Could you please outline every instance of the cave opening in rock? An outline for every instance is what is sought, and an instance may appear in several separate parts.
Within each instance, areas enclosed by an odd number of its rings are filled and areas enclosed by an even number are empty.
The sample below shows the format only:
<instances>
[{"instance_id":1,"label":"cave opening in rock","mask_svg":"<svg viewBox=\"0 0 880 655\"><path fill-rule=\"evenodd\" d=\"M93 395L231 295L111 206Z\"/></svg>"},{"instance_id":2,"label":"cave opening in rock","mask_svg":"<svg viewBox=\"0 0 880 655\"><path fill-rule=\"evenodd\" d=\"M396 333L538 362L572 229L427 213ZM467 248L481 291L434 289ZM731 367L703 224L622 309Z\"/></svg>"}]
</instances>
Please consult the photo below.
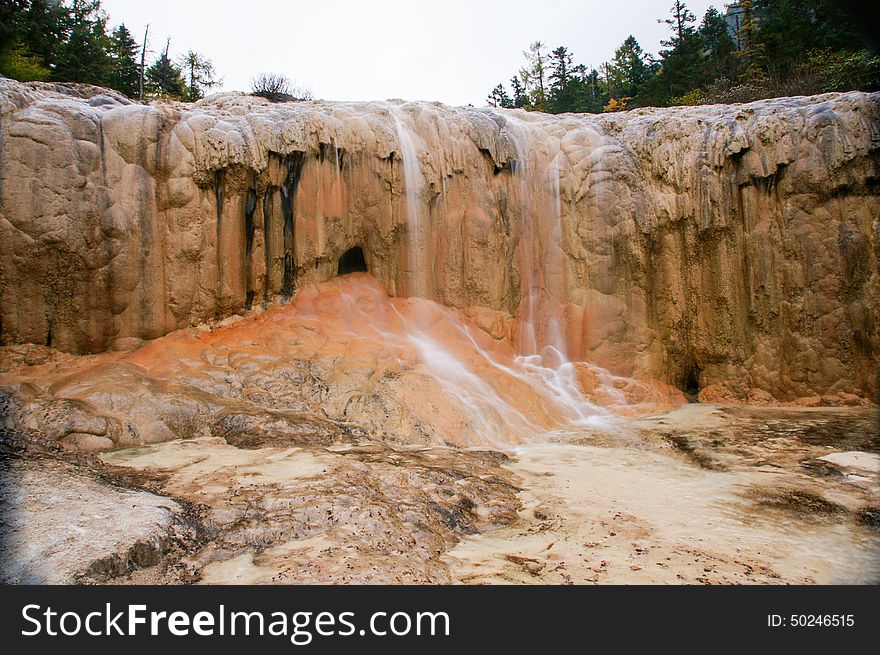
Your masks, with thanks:
<instances>
[{"instance_id":1,"label":"cave opening in rock","mask_svg":"<svg viewBox=\"0 0 880 655\"><path fill-rule=\"evenodd\" d=\"M691 364L684 370L679 387L688 399L689 402L699 402L698 398L700 390L700 378L701 370L696 364Z\"/></svg>"},{"instance_id":2,"label":"cave opening in rock","mask_svg":"<svg viewBox=\"0 0 880 655\"><path fill-rule=\"evenodd\" d=\"M363 251L360 247L353 247L345 252L339 259L338 270L337 275L341 276L356 272L368 272L368 270Z\"/></svg>"}]
</instances>

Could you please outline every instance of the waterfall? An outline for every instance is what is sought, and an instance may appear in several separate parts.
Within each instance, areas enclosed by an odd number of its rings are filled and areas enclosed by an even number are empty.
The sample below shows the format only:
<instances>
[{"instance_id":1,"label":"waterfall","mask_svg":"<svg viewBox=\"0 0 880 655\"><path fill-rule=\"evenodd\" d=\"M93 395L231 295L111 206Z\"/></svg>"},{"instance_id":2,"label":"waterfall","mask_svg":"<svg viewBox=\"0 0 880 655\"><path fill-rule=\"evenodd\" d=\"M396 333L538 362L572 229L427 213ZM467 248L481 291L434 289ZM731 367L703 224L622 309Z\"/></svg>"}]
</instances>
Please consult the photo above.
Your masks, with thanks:
<instances>
[{"instance_id":1,"label":"waterfall","mask_svg":"<svg viewBox=\"0 0 880 655\"><path fill-rule=\"evenodd\" d=\"M389 109L393 118L401 152L403 174L406 191L407 231L407 295L424 297L427 291L422 279L425 272L421 251L426 238L424 231L424 215L422 201L423 179L419 162L419 154L415 142L416 137L403 121L400 106L389 104Z\"/></svg>"},{"instance_id":2,"label":"waterfall","mask_svg":"<svg viewBox=\"0 0 880 655\"><path fill-rule=\"evenodd\" d=\"M416 413L424 415L425 403L445 413L444 419L457 422L452 436L470 444L489 444L499 447L533 439L562 426L582 424L598 425L608 413L587 402L579 390L576 365L567 362L555 370L514 354L508 345L495 340L454 311L433 301L419 298L389 298L375 279L365 273L354 273L303 291L295 300L289 320L311 324L332 353L344 351L349 362L360 361L366 366L374 353L382 353L382 366L410 376L412 382L395 394L396 400ZM417 380L420 375L433 379L440 388L425 396Z\"/></svg>"},{"instance_id":3,"label":"waterfall","mask_svg":"<svg viewBox=\"0 0 880 655\"><path fill-rule=\"evenodd\" d=\"M607 411L586 399L578 383L575 368L568 356L566 337L560 321L560 315L565 296L565 262L562 247L562 214L559 146L555 139L530 126L510 112L504 112L505 129L516 151L517 158L512 171L519 202L522 231L519 244L521 287L516 348L519 355L516 360L518 367L543 385L566 410L571 421L575 423L591 422L598 416L606 415Z\"/></svg>"},{"instance_id":4,"label":"waterfall","mask_svg":"<svg viewBox=\"0 0 880 655\"><path fill-rule=\"evenodd\" d=\"M410 325L407 330L407 341L416 348L425 366L438 381L445 391L458 400L472 424L491 441L502 442L512 433L522 435L540 431L540 427L532 422L468 366L468 363L456 356L454 349L446 346L417 325ZM407 294L412 297L427 297L427 273L423 251L426 238L424 220L423 193L424 183L416 141L419 137L408 127L400 107L389 104L390 109L401 150L403 176L406 190L407 228ZM443 320L458 327L457 321L444 311ZM486 362L495 365L494 359L487 353L482 354ZM444 202L446 190L444 177L443 184ZM439 305L432 310L439 311Z\"/></svg>"},{"instance_id":5,"label":"waterfall","mask_svg":"<svg viewBox=\"0 0 880 655\"><path fill-rule=\"evenodd\" d=\"M499 428L519 435L539 433L542 428L517 410L514 403L476 373L488 366L504 377L528 386L542 401L547 411L564 422L576 424L591 423L608 412L587 400L579 386L575 365L569 360L565 334L560 321L560 312L565 296L565 267L562 247L562 216L559 146L557 140L508 112L504 112L504 131L516 150L516 160L512 165L514 193L520 217L518 260L521 279L521 295L517 316L516 358L508 364L502 364L490 353L480 348L466 329L447 314L444 320L458 328L451 336L468 341L476 356L475 361L466 361L457 356L455 348L414 325L410 326L409 342L416 347L424 364L445 390L459 401L475 426L492 440L504 439ZM388 103L399 145L406 196L407 251L406 256L406 292L411 297L427 297L425 208L423 204L424 181L419 149L422 139L407 123L407 114L399 105ZM443 178L443 196L447 192Z\"/></svg>"},{"instance_id":6,"label":"waterfall","mask_svg":"<svg viewBox=\"0 0 880 655\"><path fill-rule=\"evenodd\" d=\"M549 156L558 147L544 134L539 135L519 118L504 114L506 131L515 147L517 159L512 166L519 207L522 230L519 241L519 256L521 283L517 348L521 355L543 355L552 360L566 357L567 349L559 321L558 310L563 296L564 268L561 247L561 204L558 154ZM545 141L541 150L532 146L533 141L542 136Z\"/></svg>"}]
</instances>

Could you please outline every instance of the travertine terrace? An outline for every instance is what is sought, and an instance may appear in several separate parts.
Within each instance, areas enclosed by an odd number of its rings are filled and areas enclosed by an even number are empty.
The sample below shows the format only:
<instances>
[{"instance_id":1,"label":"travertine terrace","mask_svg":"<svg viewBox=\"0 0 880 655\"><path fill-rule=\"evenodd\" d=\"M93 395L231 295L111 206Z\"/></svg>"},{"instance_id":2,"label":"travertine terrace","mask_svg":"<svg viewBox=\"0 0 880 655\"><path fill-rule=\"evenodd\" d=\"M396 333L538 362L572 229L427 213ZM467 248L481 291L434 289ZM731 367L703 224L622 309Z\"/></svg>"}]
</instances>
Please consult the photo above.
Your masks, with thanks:
<instances>
[{"instance_id":1,"label":"travertine terrace","mask_svg":"<svg viewBox=\"0 0 880 655\"><path fill-rule=\"evenodd\" d=\"M878 95L859 93L780 99L744 105L642 110L602 116L551 116L514 111L448 107L430 103L271 103L238 93L214 96L193 105L135 105L102 90L19 84L5 79L0 82L0 280L3 343L42 343L69 353L95 353L111 349L121 338L152 339L182 328L284 300L304 285L334 278L340 257L350 248L361 247L367 268L390 296L420 296L459 309L497 339L509 338L522 355L551 343L572 361L588 361L617 375L660 381L714 399L847 402L874 397L880 329L880 286L878 282Z\"/></svg>"},{"instance_id":2,"label":"travertine terrace","mask_svg":"<svg viewBox=\"0 0 880 655\"><path fill-rule=\"evenodd\" d=\"M552 115L396 101L272 103L243 94L219 94L193 104L131 102L107 90L79 85L23 84L0 78L0 499L10 518L0 522L2 582L687 582L874 582L880 579L877 376L880 347L880 94L848 93L730 105L637 110L605 115Z\"/></svg>"}]
</instances>

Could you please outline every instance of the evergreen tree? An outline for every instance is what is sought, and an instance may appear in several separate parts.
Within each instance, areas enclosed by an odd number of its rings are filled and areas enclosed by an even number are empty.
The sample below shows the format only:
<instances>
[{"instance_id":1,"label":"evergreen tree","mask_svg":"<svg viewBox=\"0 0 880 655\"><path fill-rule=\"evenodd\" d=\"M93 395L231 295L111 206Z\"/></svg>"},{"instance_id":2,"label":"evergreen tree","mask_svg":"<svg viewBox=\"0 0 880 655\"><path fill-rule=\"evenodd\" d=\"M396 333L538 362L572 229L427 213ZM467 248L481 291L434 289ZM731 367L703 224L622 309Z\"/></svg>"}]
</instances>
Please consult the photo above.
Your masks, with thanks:
<instances>
[{"instance_id":1,"label":"evergreen tree","mask_svg":"<svg viewBox=\"0 0 880 655\"><path fill-rule=\"evenodd\" d=\"M599 76L599 72L595 69L590 69L589 73L584 65L580 65L575 68L577 75L577 79L580 90L578 97L578 104L575 111L595 113L602 112L603 107L608 101L608 96L602 92Z\"/></svg>"},{"instance_id":2,"label":"evergreen tree","mask_svg":"<svg viewBox=\"0 0 880 655\"><path fill-rule=\"evenodd\" d=\"M111 66L109 52L110 40L106 33L106 16L101 9L99 0L72 0L67 12L66 20L67 26L67 38L60 45L56 68L53 72L53 78L64 81L88 83L102 85L107 83Z\"/></svg>"},{"instance_id":3,"label":"evergreen tree","mask_svg":"<svg viewBox=\"0 0 880 655\"><path fill-rule=\"evenodd\" d=\"M514 107L513 101L507 94L503 84L498 84L492 91L487 100L488 104L493 107L510 108Z\"/></svg>"},{"instance_id":4,"label":"evergreen tree","mask_svg":"<svg viewBox=\"0 0 880 655\"><path fill-rule=\"evenodd\" d=\"M758 55L757 62L767 76L775 80L785 79L798 71L809 52L824 50L854 52L866 47L855 21L838 0L746 0L738 3L750 18L750 36L753 43L747 44L750 56Z\"/></svg>"},{"instance_id":5,"label":"evergreen tree","mask_svg":"<svg viewBox=\"0 0 880 655\"><path fill-rule=\"evenodd\" d=\"M21 29L21 24L28 7L28 0L0 0L0 55L13 47L19 41Z\"/></svg>"},{"instance_id":6,"label":"evergreen tree","mask_svg":"<svg viewBox=\"0 0 880 655\"><path fill-rule=\"evenodd\" d=\"M741 24L737 34L739 46L735 55L740 61L740 75L744 80L755 84L761 81L765 76L764 67L764 43L759 39L754 0L742 0L730 6L742 10Z\"/></svg>"},{"instance_id":7,"label":"evergreen tree","mask_svg":"<svg viewBox=\"0 0 880 655\"><path fill-rule=\"evenodd\" d=\"M696 18L694 14L687 8L685 3L680 0L675 0L674 4L670 9L672 16L666 19L658 19L658 21L667 24L673 32L672 38L665 41L661 41L661 44L674 50L682 46L685 40L692 36L695 32L694 28L691 24L695 22Z\"/></svg>"},{"instance_id":8,"label":"evergreen tree","mask_svg":"<svg viewBox=\"0 0 880 655\"><path fill-rule=\"evenodd\" d=\"M552 51L548 57L550 70L549 80L550 84L550 91L547 100L547 110L551 113L561 113L574 111L577 103L577 91L573 74L573 56L566 47L560 46Z\"/></svg>"},{"instance_id":9,"label":"evergreen tree","mask_svg":"<svg viewBox=\"0 0 880 655\"><path fill-rule=\"evenodd\" d=\"M102 12L100 0L0 0L0 74L23 81L46 80L89 83L111 87L131 97L138 97L141 75L141 54L139 46L123 23L107 34L107 16ZM169 60L168 47L148 71L151 94L167 97L195 99L204 96L205 90L217 84L213 64L204 55L190 51L182 60L187 72L187 80L183 79L180 69Z\"/></svg>"},{"instance_id":10,"label":"evergreen tree","mask_svg":"<svg viewBox=\"0 0 880 655\"><path fill-rule=\"evenodd\" d=\"M138 59L140 51L140 47L124 24L120 24L111 34L109 54L111 60L108 78L109 86L131 98L136 98L139 90L139 66Z\"/></svg>"},{"instance_id":11,"label":"evergreen tree","mask_svg":"<svg viewBox=\"0 0 880 655\"><path fill-rule=\"evenodd\" d=\"M552 87L563 88L572 80L573 56L565 46L560 46L553 50L548 57L550 62L550 74L549 79Z\"/></svg>"},{"instance_id":12,"label":"evergreen tree","mask_svg":"<svg viewBox=\"0 0 880 655\"><path fill-rule=\"evenodd\" d=\"M718 78L733 79L736 75L737 61L735 55L736 47L728 32L725 17L713 7L708 8L698 29L698 33L704 49L704 58L706 69L701 76L700 83L710 83Z\"/></svg>"},{"instance_id":13,"label":"evergreen tree","mask_svg":"<svg viewBox=\"0 0 880 655\"><path fill-rule=\"evenodd\" d=\"M632 97L636 96L641 87L650 75L651 71L645 54L635 38L631 34L616 51L614 58L608 67L608 74L612 81L610 85L614 90L614 95L621 97Z\"/></svg>"},{"instance_id":14,"label":"evergreen tree","mask_svg":"<svg viewBox=\"0 0 880 655\"><path fill-rule=\"evenodd\" d=\"M525 87L518 76L515 76L510 79L513 92L512 100L514 108L524 108L528 103L529 99Z\"/></svg>"},{"instance_id":15,"label":"evergreen tree","mask_svg":"<svg viewBox=\"0 0 880 655\"><path fill-rule=\"evenodd\" d=\"M187 90L185 81L180 70L169 57L170 39L166 43L166 47L160 56L147 70L146 77L151 95L162 98L179 99L184 98Z\"/></svg>"},{"instance_id":16,"label":"evergreen tree","mask_svg":"<svg viewBox=\"0 0 880 655\"><path fill-rule=\"evenodd\" d=\"M684 2L677 0L671 9L672 17L658 21L666 23L672 31L672 38L660 42L668 49L660 51L661 63L659 74L655 79L652 90L655 96L664 100L668 100L685 94L698 86L701 74L705 67L702 41L693 24L696 19L693 13L688 10Z\"/></svg>"},{"instance_id":17,"label":"evergreen tree","mask_svg":"<svg viewBox=\"0 0 880 655\"><path fill-rule=\"evenodd\" d=\"M23 81L48 79L52 76L60 46L67 37L67 16L66 9L61 3L48 0L0 0L0 73Z\"/></svg>"},{"instance_id":18,"label":"evergreen tree","mask_svg":"<svg viewBox=\"0 0 880 655\"><path fill-rule=\"evenodd\" d=\"M546 73L546 56L543 52L544 44L540 41L536 41L529 45L529 50L523 53L527 61L527 66L520 70L520 76L529 98L527 108L537 111L546 111L546 91L545 87Z\"/></svg>"},{"instance_id":19,"label":"evergreen tree","mask_svg":"<svg viewBox=\"0 0 880 655\"><path fill-rule=\"evenodd\" d=\"M186 79L187 86L185 99L191 102L204 98L206 90L218 85L220 81L216 80L213 64L207 57L197 52L190 50L180 59L180 64Z\"/></svg>"}]
</instances>

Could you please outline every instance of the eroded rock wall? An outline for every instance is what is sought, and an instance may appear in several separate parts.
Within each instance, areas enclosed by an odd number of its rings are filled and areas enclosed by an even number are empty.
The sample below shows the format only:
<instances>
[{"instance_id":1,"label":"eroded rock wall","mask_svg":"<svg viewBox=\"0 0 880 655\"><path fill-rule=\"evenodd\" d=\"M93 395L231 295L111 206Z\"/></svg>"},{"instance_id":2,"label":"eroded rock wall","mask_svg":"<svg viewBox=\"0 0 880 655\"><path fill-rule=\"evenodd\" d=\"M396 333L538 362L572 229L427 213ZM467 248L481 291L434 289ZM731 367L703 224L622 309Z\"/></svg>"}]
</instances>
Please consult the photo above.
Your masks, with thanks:
<instances>
[{"instance_id":1,"label":"eroded rock wall","mask_svg":"<svg viewBox=\"0 0 880 655\"><path fill-rule=\"evenodd\" d=\"M855 93L773 100L749 105L641 110L605 116L551 116L514 111L448 107L430 103L269 103L249 96L222 94L194 104L135 105L109 93L71 95L53 87L0 80L0 339L5 343L33 342L76 353L103 352L125 337L149 338L289 298L299 287L335 276L340 255L353 246L362 247L369 270L391 296L414 291L462 311L497 339L517 340L529 315L555 316L569 359L590 361L621 375L701 389L705 399L769 399L874 397L880 336L880 195L880 95ZM401 128L417 154L419 231L412 230L413 199L405 172ZM528 319L538 344L548 342L551 325ZM411 271L414 249L421 270Z\"/></svg>"}]
</instances>

